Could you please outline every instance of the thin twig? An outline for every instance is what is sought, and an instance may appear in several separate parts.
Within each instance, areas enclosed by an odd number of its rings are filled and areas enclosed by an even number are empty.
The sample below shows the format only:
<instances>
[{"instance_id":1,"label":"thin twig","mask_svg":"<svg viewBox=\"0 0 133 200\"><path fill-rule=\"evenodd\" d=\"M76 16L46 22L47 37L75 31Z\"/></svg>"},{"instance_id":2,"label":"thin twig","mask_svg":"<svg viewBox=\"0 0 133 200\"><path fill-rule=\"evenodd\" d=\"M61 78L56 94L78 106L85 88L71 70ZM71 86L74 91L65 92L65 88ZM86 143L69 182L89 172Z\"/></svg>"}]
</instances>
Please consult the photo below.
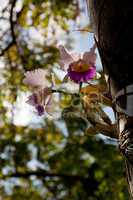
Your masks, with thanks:
<instances>
[{"instance_id":1,"label":"thin twig","mask_svg":"<svg viewBox=\"0 0 133 200\"><path fill-rule=\"evenodd\" d=\"M10 27L11 31L12 39L14 42L15 43L16 43L16 39L14 27L13 15L13 11L16 4L17 0L13 0L12 3L10 13L10 18L9 19L10 23Z\"/></svg>"},{"instance_id":2,"label":"thin twig","mask_svg":"<svg viewBox=\"0 0 133 200\"><path fill-rule=\"evenodd\" d=\"M0 56L3 56L5 52L9 49L10 49L11 46L16 43L16 39L14 27L13 15L13 11L16 4L17 0L13 0L11 5L10 14L9 23L10 21L10 28L11 32L12 40L8 45L8 46L3 49L0 54Z\"/></svg>"},{"instance_id":3,"label":"thin twig","mask_svg":"<svg viewBox=\"0 0 133 200\"><path fill-rule=\"evenodd\" d=\"M72 93L61 90L56 89L58 90L54 89L52 89L52 92L55 93L59 93L67 95L80 95L77 93Z\"/></svg>"}]
</instances>

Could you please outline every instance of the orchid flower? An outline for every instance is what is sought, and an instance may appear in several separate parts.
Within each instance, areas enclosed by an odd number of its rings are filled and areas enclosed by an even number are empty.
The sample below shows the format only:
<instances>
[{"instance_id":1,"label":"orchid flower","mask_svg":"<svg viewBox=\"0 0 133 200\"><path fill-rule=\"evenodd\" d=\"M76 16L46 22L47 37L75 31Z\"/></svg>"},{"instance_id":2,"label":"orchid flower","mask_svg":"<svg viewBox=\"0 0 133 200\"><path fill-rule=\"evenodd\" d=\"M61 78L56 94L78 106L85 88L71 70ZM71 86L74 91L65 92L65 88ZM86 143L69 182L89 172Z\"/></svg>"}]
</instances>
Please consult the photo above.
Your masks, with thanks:
<instances>
[{"instance_id":1,"label":"orchid flower","mask_svg":"<svg viewBox=\"0 0 133 200\"><path fill-rule=\"evenodd\" d=\"M29 99L26 102L35 108L39 116L42 116L48 110L51 99L52 92L52 88L51 87L47 87L46 85L48 82L46 78L47 74L47 71L42 69L37 69L33 71L29 71L25 73L25 77L23 81L26 84L32 87L35 87L39 89L27 98Z\"/></svg>"},{"instance_id":2,"label":"orchid flower","mask_svg":"<svg viewBox=\"0 0 133 200\"><path fill-rule=\"evenodd\" d=\"M86 52L82 54L69 53L62 45L59 46L60 56L59 65L60 63L61 69L62 69L68 72L67 73L66 76L70 78L72 80L77 83L86 82L94 78L96 74L96 69L95 65L96 61L96 56L97 58L95 51L96 47L95 43L94 45L90 50L89 52Z\"/></svg>"},{"instance_id":3,"label":"orchid flower","mask_svg":"<svg viewBox=\"0 0 133 200\"><path fill-rule=\"evenodd\" d=\"M48 75L48 71L46 70L40 69L36 69L32 71L28 71L24 74L25 76L25 77L23 81L23 83L28 85L32 87L36 87L40 88L40 89L45 87L45 85L48 85L48 80L47 82L46 76Z\"/></svg>"}]
</instances>

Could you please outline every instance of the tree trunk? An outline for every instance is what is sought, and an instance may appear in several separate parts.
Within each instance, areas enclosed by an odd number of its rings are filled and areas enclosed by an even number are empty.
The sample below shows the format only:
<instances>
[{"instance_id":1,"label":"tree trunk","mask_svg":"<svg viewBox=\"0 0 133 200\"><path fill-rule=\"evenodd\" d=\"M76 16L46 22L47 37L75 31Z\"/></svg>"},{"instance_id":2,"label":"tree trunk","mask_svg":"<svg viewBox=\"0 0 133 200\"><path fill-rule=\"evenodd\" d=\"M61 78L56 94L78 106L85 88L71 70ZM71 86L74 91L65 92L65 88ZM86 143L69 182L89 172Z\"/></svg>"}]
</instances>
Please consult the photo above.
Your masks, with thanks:
<instances>
[{"instance_id":1,"label":"tree trunk","mask_svg":"<svg viewBox=\"0 0 133 200\"><path fill-rule=\"evenodd\" d=\"M115 109L117 116L118 129L119 139L119 146L121 151L125 157L126 163L127 173L127 177L129 185L129 189L132 200L133 198L133 81L132 72L133 50L133 1L131 0L88 0L90 9L91 16L91 20L93 25L96 41L99 51L103 66L106 79L108 83L110 93L114 102Z\"/></svg>"}]
</instances>

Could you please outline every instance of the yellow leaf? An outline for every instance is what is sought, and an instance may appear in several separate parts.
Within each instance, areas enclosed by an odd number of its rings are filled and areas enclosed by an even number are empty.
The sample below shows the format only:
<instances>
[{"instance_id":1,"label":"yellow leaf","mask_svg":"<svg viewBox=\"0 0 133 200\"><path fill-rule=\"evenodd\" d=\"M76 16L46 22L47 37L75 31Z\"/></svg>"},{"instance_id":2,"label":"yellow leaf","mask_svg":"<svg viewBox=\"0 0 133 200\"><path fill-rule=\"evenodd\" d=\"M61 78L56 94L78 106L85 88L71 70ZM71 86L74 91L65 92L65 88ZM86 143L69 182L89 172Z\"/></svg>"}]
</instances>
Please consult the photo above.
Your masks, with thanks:
<instances>
[{"instance_id":1,"label":"yellow leaf","mask_svg":"<svg viewBox=\"0 0 133 200\"><path fill-rule=\"evenodd\" d=\"M46 138L47 143L52 143L53 139L53 134L49 133L47 133Z\"/></svg>"},{"instance_id":2,"label":"yellow leaf","mask_svg":"<svg viewBox=\"0 0 133 200\"><path fill-rule=\"evenodd\" d=\"M96 102L100 101L100 99L98 95L93 96L95 95L85 95L83 98L84 106L85 106L89 107L87 106L91 107L91 104L98 103Z\"/></svg>"},{"instance_id":3,"label":"yellow leaf","mask_svg":"<svg viewBox=\"0 0 133 200\"><path fill-rule=\"evenodd\" d=\"M87 86L81 89L81 93L86 94L95 93L98 94L96 93L101 93L105 91L106 91L106 87L103 85L90 85L88 86Z\"/></svg>"}]
</instances>

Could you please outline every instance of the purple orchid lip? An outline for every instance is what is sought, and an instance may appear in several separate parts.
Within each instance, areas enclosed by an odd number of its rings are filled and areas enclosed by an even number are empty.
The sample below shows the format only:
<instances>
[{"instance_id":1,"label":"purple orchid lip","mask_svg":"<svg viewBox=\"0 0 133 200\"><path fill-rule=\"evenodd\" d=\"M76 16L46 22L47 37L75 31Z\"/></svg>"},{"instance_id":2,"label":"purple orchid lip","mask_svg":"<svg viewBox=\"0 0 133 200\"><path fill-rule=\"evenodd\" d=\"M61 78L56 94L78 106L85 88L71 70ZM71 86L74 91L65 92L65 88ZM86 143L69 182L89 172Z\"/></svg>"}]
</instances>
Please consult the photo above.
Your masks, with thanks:
<instances>
[{"instance_id":1,"label":"purple orchid lip","mask_svg":"<svg viewBox=\"0 0 133 200\"><path fill-rule=\"evenodd\" d=\"M77 83L86 82L94 78L96 74L96 67L94 66L92 67L90 67L87 71L83 72L79 72L73 71L72 72L71 67L69 67L67 75L71 78L70 79Z\"/></svg>"},{"instance_id":2,"label":"purple orchid lip","mask_svg":"<svg viewBox=\"0 0 133 200\"><path fill-rule=\"evenodd\" d=\"M38 105L35 107L37 111L39 116L42 116L44 113L44 106L39 104L40 105Z\"/></svg>"}]
</instances>

